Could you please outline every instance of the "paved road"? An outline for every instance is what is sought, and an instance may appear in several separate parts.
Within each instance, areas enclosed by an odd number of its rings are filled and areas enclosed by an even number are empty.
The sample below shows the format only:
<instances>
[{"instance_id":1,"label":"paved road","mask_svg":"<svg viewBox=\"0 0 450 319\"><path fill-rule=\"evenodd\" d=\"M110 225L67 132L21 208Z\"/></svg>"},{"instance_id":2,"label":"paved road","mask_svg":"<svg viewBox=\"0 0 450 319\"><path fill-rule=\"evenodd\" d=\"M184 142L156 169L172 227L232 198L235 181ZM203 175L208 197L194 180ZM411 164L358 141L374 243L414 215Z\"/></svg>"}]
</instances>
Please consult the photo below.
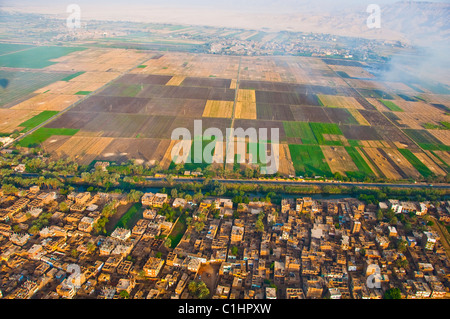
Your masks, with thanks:
<instances>
[{"instance_id":1,"label":"paved road","mask_svg":"<svg viewBox=\"0 0 450 319\"><path fill-rule=\"evenodd\" d=\"M333 186L345 186L350 187L354 186L365 187L381 187L414 188L425 188L446 189L450 189L450 184L432 184L434 185L426 184L405 184L383 183L368 183L336 182L328 181L330 182L316 181L301 181L279 180L275 180L271 179L267 180L252 180L230 179L214 179L214 181L218 181L220 183L227 183L250 184L270 184L287 185L296 186L300 185ZM205 178L173 178L174 182L180 183L187 182L203 182ZM161 181L166 179L164 178L146 177L146 180L151 181Z\"/></svg>"}]
</instances>

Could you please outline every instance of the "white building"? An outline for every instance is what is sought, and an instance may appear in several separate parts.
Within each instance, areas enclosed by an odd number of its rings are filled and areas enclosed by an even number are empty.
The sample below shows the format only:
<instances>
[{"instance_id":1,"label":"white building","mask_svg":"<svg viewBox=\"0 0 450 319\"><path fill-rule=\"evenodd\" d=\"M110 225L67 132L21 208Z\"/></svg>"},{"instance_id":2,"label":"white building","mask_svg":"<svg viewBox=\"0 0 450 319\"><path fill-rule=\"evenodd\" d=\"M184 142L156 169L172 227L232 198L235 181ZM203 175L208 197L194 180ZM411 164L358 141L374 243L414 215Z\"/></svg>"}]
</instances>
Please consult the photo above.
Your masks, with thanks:
<instances>
[{"instance_id":1,"label":"white building","mask_svg":"<svg viewBox=\"0 0 450 319\"><path fill-rule=\"evenodd\" d=\"M131 231L130 230L123 228L119 227L115 229L111 235L111 237L124 241L128 239L131 235Z\"/></svg>"},{"instance_id":2,"label":"white building","mask_svg":"<svg viewBox=\"0 0 450 319\"><path fill-rule=\"evenodd\" d=\"M397 214L402 213L403 209L403 207L399 201L400 200L390 199L389 200L389 205L393 212Z\"/></svg>"}]
</instances>

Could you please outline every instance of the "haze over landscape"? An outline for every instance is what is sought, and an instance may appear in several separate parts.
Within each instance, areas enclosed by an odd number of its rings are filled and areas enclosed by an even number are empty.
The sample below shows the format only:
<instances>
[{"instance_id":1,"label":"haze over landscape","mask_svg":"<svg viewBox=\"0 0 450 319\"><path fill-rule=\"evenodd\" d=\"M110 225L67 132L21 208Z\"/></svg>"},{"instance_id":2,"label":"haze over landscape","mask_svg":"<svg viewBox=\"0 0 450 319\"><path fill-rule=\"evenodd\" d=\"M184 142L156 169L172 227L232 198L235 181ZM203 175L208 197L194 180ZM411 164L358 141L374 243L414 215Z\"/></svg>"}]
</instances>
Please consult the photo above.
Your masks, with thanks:
<instances>
[{"instance_id":1,"label":"haze over landscape","mask_svg":"<svg viewBox=\"0 0 450 319\"><path fill-rule=\"evenodd\" d=\"M368 29L366 22L369 15L366 11L368 5L375 1L369 0L348 0L340 1L322 0L318 1L296 0L284 0L272 1L268 0L226 1L207 1L199 0L191 1L171 0L162 2L154 0L148 1L133 0L129 1L90 1L83 0L75 2L80 6L82 19L129 21L149 23L162 23L255 29L259 30L292 31L326 33L344 36L351 36L380 39L398 40L425 48L423 55L410 64L417 65L417 75L423 77L433 74L434 78L450 84L442 65L449 66L450 58L445 52L450 52L450 1L407 1L385 0L375 2L381 9L381 28ZM6 0L1 3L2 8L14 12L42 13L59 17L63 19L67 17L66 8L72 1L40 1L38 6L35 1L10 1ZM391 70L385 77L389 78L397 77L398 72L404 72L403 57L397 59L393 58Z\"/></svg>"},{"instance_id":2,"label":"haze over landscape","mask_svg":"<svg viewBox=\"0 0 450 319\"><path fill-rule=\"evenodd\" d=\"M381 7L383 26L380 30L368 30L366 24L367 14L365 8L374 1L365 0L361 1L354 0L338 1L323 0L316 1L281 0L277 1L264 0L244 1L181 1L177 0L165 1L88 1L83 0L75 2L82 8L82 14L85 19L105 19L142 22L187 24L221 26L241 28L268 28L276 30L285 30L309 32L319 32L346 35L374 37L401 38L412 40L416 38L424 40L428 38L449 40L449 5L448 1L417 2L413 1L380 1L376 3ZM38 4L34 1L6 1L2 1L2 7L20 11L60 15L66 17L66 6L73 2L68 1L42 1Z\"/></svg>"}]
</instances>

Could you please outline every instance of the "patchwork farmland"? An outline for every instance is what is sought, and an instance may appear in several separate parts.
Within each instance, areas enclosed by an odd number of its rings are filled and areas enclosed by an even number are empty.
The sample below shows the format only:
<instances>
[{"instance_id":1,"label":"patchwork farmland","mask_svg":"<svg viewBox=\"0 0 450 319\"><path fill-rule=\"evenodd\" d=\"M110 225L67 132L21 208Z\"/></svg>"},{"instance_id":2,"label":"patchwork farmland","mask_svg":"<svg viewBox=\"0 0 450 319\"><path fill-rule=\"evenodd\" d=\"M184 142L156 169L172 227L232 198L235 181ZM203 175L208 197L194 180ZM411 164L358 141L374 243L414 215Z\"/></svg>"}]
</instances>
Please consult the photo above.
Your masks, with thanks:
<instances>
[{"instance_id":1,"label":"patchwork farmland","mask_svg":"<svg viewBox=\"0 0 450 319\"><path fill-rule=\"evenodd\" d=\"M202 131L212 127L218 128L225 134L227 128L279 129L279 141L268 135L268 142L279 147L279 174L287 176L327 177L344 176L357 179L420 180L449 174L450 138L448 127L441 124L450 122L448 112L450 98L427 91L417 91L402 82L383 82L378 80L364 62L346 65L338 60L309 57L245 57L97 48L69 49L52 58L53 51L42 58L46 61L30 61L35 71L11 71L15 66L12 57L0 61L11 64L8 70L0 70L1 76L12 78L10 91L0 91L0 134L27 134L16 143L18 147L34 147L39 145L55 158L69 157L87 165L97 160L121 163L131 160L148 165L159 165L164 169L174 168L170 153L176 144L171 135L175 128L186 128L194 135L194 120L202 120ZM259 166L266 160L257 154L248 154L243 162L234 164L243 169L249 164L251 157ZM210 149L214 158L224 160L225 146ZM185 164L185 170L204 169L209 165L200 159L198 164ZM198 157L191 146L192 141L186 141L186 147L192 158ZM212 141L204 140L203 148Z\"/></svg>"}]
</instances>

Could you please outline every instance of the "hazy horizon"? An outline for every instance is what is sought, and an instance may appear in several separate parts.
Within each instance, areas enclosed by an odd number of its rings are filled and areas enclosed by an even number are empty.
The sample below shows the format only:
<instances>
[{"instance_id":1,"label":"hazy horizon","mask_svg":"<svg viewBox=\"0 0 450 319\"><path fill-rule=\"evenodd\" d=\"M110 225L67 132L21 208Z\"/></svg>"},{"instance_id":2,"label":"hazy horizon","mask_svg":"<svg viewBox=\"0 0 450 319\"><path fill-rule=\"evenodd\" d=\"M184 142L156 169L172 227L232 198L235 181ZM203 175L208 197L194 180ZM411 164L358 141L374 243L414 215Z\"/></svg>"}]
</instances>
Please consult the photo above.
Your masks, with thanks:
<instances>
[{"instance_id":1,"label":"hazy horizon","mask_svg":"<svg viewBox=\"0 0 450 319\"><path fill-rule=\"evenodd\" d=\"M411 1L381 0L375 2L381 7L381 29L368 29L366 22L369 15L365 10L374 0L346 0L337 2L330 0L239 0L219 1L197 0L188 1L178 0L161 1L157 0L117 0L112 2L105 0L81 0L77 1L69 0L58 1L52 0L33 1L29 0L0 0L0 6L14 11L30 13L49 14L62 19L68 17L67 6L73 3L80 5L82 20L108 20L150 23L162 23L186 25L201 25L205 26L265 30L323 33L372 39L399 40L403 42L424 47L428 53L426 57L419 57L416 62L418 76L430 76L430 70L435 70L434 74L441 73L449 63L449 58L440 52L448 52L449 48L450 27L449 23L450 8L449 1ZM401 59L394 58L388 78L396 78L398 72L404 69Z\"/></svg>"}]
</instances>

